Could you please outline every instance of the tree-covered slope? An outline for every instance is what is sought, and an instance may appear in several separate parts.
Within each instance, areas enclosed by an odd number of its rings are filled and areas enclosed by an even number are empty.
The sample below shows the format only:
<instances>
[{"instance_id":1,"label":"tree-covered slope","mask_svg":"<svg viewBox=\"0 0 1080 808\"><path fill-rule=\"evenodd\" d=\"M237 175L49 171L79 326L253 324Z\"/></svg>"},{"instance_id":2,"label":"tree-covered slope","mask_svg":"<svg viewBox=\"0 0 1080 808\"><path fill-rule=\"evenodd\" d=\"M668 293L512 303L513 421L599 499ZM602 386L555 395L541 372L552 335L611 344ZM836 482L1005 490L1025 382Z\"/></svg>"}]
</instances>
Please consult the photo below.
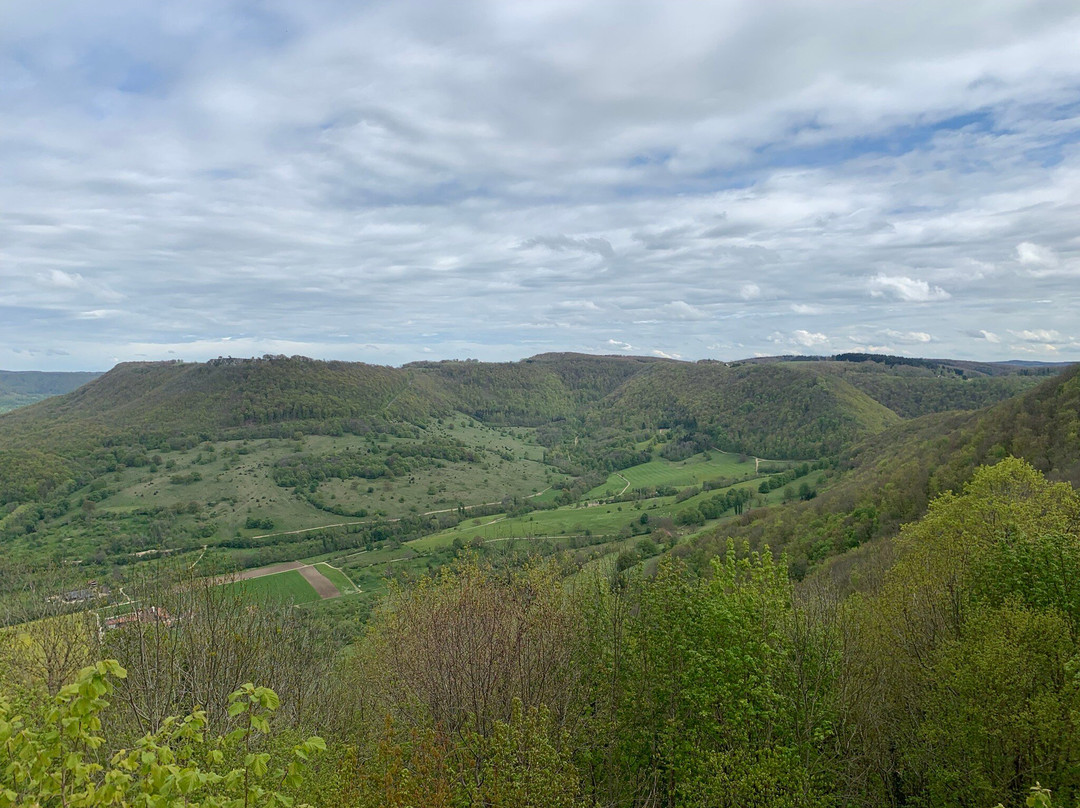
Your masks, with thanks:
<instances>
[{"instance_id":1,"label":"tree-covered slope","mask_svg":"<svg viewBox=\"0 0 1080 808\"><path fill-rule=\"evenodd\" d=\"M699 551L704 558L733 536L787 548L799 573L819 561L854 548L876 537L893 535L901 524L920 517L935 495L961 489L979 465L993 463L1009 455L1023 458L1053 481L1065 481L1080 487L1080 364L1020 396L976 412L941 413L910 420L864 439L844 453L836 482L818 498L726 527L702 542Z\"/></svg>"},{"instance_id":2,"label":"tree-covered slope","mask_svg":"<svg viewBox=\"0 0 1080 808\"><path fill-rule=\"evenodd\" d=\"M841 362L825 361L813 364L815 371L839 377L904 418L913 418L932 413L953 410L973 410L988 406L1030 390L1044 380L1044 376L1016 373L1005 375L969 375L938 368L934 369L912 365L886 365L874 362Z\"/></svg>"},{"instance_id":3,"label":"tree-covered slope","mask_svg":"<svg viewBox=\"0 0 1080 808\"><path fill-rule=\"evenodd\" d=\"M694 364L668 363L654 365L645 373L637 375L595 409L590 418L599 426L631 428L679 428L689 435L709 439L717 448L745 452L764 457L791 458L819 457L835 453L853 441L884 429L900 420L896 414L838 377L816 373L813 368L793 365L742 365L730 367L722 363L703 362Z\"/></svg>"},{"instance_id":4,"label":"tree-covered slope","mask_svg":"<svg viewBox=\"0 0 1080 808\"><path fill-rule=\"evenodd\" d=\"M244 427L264 427L291 422L336 423L350 419L369 419L396 412L396 399L410 387L407 376L398 369L359 363L326 362L284 357L253 360L219 360L206 363L125 363L74 392L7 415L0 419L0 430L9 445L82 445L116 436L209 435Z\"/></svg>"},{"instance_id":5,"label":"tree-covered slope","mask_svg":"<svg viewBox=\"0 0 1080 808\"><path fill-rule=\"evenodd\" d=\"M637 357L595 356L563 353L539 355L519 362L485 363L470 361L450 361L412 364L405 367L415 377L430 380L443 391L442 400L464 413L488 423L536 426L552 421L580 415L583 407L596 402L660 361Z\"/></svg>"}]
</instances>

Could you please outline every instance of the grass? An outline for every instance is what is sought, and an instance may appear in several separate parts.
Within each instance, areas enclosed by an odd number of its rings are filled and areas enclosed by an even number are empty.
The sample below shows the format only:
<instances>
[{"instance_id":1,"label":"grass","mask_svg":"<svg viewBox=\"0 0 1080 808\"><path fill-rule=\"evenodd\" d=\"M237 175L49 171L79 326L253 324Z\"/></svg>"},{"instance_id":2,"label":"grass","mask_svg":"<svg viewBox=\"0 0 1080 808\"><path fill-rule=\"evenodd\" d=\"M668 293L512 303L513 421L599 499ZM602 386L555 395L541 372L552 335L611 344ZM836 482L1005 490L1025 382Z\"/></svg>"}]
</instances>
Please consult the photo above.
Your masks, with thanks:
<instances>
[{"instance_id":1,"label":"grass","mask_svg":"<svg viewBox=\"0 0 1080 808\"><path fill-rule=\"evenodd\" d=\"M314 589L297 570L288 571L230 583L225 585L230 591L244 597L257 600L272 599L301 604L321 599Z\"/></svg>"},{"instance_id":2,"label":"grass","mask_svg":"<svg viewBox=\"0 0 1080 808\"><path fill-rule=\"evenodd\" d=\"M653 522L660 519L676 517L680 512L694 507L728 489L717 489L702 492L677 504L674 497L658 497L640 501L605 504L590 507L581 505L569 506L547 511L535 511L525 516L510 518L501 515L467 520L452 528L408 542L405 546L413 548L418 552L430 551L450 546L456 537L468 542L478 538L483 541L506 540L513 538L578 536L583 535L615 535L627 528L633 529L644 513ZM731 488L749 489L756 493L761 480L756 478L735 484ZM782 488L763 496L766 504L778 504L783 498ZM822 472L816 472L803 479L813 486L818 485ZM645 465L652 466L658 461L653 461ZM701 462L697 466L706 466L706 462ZM800 480L792 487L796 487L804 480Z\"/></svg>"},{"instance_id":3,"label":"grass","mask_svg":"<svg viewBox=\"0 0 1080 808\"><path fill-rule=\"evenodd\" d=\"M628 468L611 475L606 482L588 492L584 499L591 500L615 496L629 485L629 490L663 486L684 487L699 484L703 481L720 477L737 478L754 474L754 464L752 460L739 464L738 456L717 451L692 456L682 461L673 462L662 458L655 458L649 462Z\"/></svg>"},{"instance_id":4,"label":"grass","mask_svg":"<svg viewBox=\"0 0 1080 808\"><path fill-rule=\"evenodd\" d=\"M340 594L345 595L354 593L358 590L353 583L343 571L324 562L315 563L314 567L336 586Z\"/></svg>"},{"instance_id":5,"label":"grass","mask_svg":"<svg viewBox=\"0 0 1080 808\"><path fill-rule=\"evenodd\" d=\"M677 512L692 505L692 499L675 506L673 497L647 499L639 503L622 503L590 507L582 506L570 506L548 511L535 511L525 516L512 518L492 517L479 520L468 520L448 530L408 542L406 546L413 547L419 551L448 546L458 537L467 542L477 538L485 541L535 537L555 537L589 535L614 534L639 522L643 513L651 519L674 517Z\"/></svg>"},{"instance_id":6,"label":"grass","mask_svg":"<svg viewBox=\"0 0 1080 808\"><path fill-rule=\"evenodd\" d=\"M199 551L204 544L211 547L231 537L284 533L363 519L334 513L316 506L290 488L278 486L272 476L277 463L296 454L319 455L373 447L370 438L353 435L315 436L298 439L233 440L202 444L190 450L157 451L158 465L122 468L71 494L68 512L53 519L31 539L19 537L10 548L12 554L39 557L43 535L71 561L85 562L94 558L135 560L133 553L149 548ZM396 445L451 438L479 451L479 462L438 462L393 478L324 481L316 493L325 506L392 519L413 514L456 509L459 504L472 505L498 502L507 496L526 497L536 493L554 497L550 485L566 476L543 462L543 449L534 442L534 430L525 428L493 428L460 416L418 431L415 437L381 436L374 442L375 454L385 456ZM274 527L247 528L248 519L269 520ZM80 507L86 497L95 500L84 515Z\"/></svg>"}]
</instances>

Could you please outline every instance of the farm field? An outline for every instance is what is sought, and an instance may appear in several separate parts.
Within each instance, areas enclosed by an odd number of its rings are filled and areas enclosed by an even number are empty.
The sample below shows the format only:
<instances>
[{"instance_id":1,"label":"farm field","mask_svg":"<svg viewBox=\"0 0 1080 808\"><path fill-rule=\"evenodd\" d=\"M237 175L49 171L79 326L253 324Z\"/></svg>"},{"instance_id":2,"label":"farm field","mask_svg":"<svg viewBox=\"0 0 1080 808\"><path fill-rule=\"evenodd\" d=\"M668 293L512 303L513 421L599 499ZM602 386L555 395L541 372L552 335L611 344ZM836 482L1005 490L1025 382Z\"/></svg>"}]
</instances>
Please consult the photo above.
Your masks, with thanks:
<instances>
[{"instance_id":1,"label":"farm field","mask_svg":"<svg viewBox=\"0 0 1080 808\"><path fill-rule=\"evenodd\" d=\"M664 486L682 487L699 484L703 481L720 477L737 478L755 474L753 459L740 463L739 456L716 451L694 455L682 461L673 462L663 458L655 457L650 462L631 467L610 475L607 481L587 492L584 499L597 499L615 496L629 485L628 492L638 488L648 488Z\"/></svg>"},{"instance_id":2,"label":"farm field","mask_svg":"<svg viewBox=\"0 0 1080 808\"><path fill-rule=\"evenodd\" d=\"M320 562L313 565L324 577L331 581L338 590L341 595L354 594L358 589L343 571L324 562Z\"/></svg>"},{"instance_id":3,"label":"farm field","mask_svg":"<svg viewBox=\"0 0 1080 808\"><path fill-rule=\"evenodd\" d=\"M251 597L259 599L269 598L300 605L322 599L311 584L296 569L288 571L237 581L223 585L230 591L242 597Z\"/></svg>"}]
</instances>

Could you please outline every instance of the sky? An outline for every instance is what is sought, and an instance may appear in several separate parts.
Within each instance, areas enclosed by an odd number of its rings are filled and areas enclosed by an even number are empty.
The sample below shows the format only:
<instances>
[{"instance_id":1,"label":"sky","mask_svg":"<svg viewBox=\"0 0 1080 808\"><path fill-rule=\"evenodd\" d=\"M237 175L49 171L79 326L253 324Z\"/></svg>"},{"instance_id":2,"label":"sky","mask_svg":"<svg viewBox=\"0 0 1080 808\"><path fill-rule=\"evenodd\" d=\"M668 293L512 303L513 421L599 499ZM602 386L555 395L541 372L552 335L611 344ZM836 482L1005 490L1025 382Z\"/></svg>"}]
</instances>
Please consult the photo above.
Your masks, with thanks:
<instances>
[{"instance_id":1,"label":"sky","mask_svg":"<svg viewBox=\"0 0 1080 808\"><path fill-rule=\"evenodd\" d=\"M974 359L1080 360L1080 3L1048 1L636 0L348 1L4 0L0 5L0 368L103 371L117 362L284 354L391 364L442 357L508 361L550 351L729 359L761 355L858 351Z\"/></svg>"}]
</instances>

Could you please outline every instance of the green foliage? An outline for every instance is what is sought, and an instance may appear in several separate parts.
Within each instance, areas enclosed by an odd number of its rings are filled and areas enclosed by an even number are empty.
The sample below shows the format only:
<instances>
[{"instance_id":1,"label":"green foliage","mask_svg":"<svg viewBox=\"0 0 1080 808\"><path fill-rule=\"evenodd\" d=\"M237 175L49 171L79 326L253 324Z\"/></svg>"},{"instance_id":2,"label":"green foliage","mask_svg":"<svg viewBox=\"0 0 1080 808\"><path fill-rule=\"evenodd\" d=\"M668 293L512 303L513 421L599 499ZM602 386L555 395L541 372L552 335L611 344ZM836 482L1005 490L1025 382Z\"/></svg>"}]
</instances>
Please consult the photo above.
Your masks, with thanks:
<instances>
[{"instance_id":1,"label":"green foliage","mask_svg":"<svg viewBox=\"0 0 1080 808\"><path fill-rule=\"evenodd\" d=\"M321 600L320 596L308 581L295 569L233 582L225 585L224 589L231 595L250 601L272 600L280 603L303 604Z\"/></svg>"},{"instance_id":2,"label":"green foliage","mask_svg":"<svg viewBox=\"0 0 1080 808\"><path fill-rule=\"evenodd\" d=\"M805 367L782 365L744 365L732 368L719 363L659 363L622 386L610 399L609 406L590 415L596 426L627 426L645 423L651 428L667 428L727 451L745 452L766 457L815 458L833 454L855 439L878 432L900 419L891 411L837 377L817 375Z\"/></svg>"},{"instance_id":3,"label":"green foliage","mask_svg":"<svg viewBox=\"0 0 1080 808\"><path fill-rule=\"evenodd\" d=\"M351 786L352 804L360 808L385 808L413 806L488 806L492 808L574 808L581 806L579 776L571 760L570 750L559 740L548 711L542 707L525 708L516 700L508 719L496 721L487 734L469 729L456 739L430 727L397 733L389 720L371 756L362 762L358 782Z\"/></svg>"},{"instance_id":4,"label":"green foliage","mask_svg":"<svg viewBox=\"0 0 1080 808\"><path fill-rule=\"evenodd\" d=\"M975 372L940 366L922 367L906 363L919 360L905 360L905 364L887 365L873 361L845 362L820 362L813 365L814 371L835 374L904 418L913 418L932 413L954 410L977 410L1026 392L1044 380L1037 376L1016 374L993 376L980 376ZM1003 369L990 368L993 373Z\"/></svg>"},{"instance_id":5,"label":"green foliage","mask_svg":"<svg viewBox=\"0 0 1080 808\"><path fill-rule=\"evenodd\" d=\"M102 806L140 806L144 808L249 808L293 805L293 800L284 790L298 787L308 760L327 745L316 735L295 746L287 763L275 763L270 753L259 751L261 739L271 734L270 716L280 705L274 691L247 683L230 696L229 714L240 721L238 728L224 736L206 737L206 714L197 709L184 718L168 717L156 732L143 736L131 749L120 749L104 763L98 761L97 750L103 749L102 719L115 678L123 679L127 673L116 661L108 660L84 669L72 684L63 687L44 714L28 718L15 714L7 702L0 699L0 806L69 806L87 808Z\"/></svg>"},{"instance_id":6,"label":"green foliage","mask_svg":"<svg viewBox=\"0 0 1080 808\"><path fill-rule=\"evenodd\" d=\"M0 515L4 506L11 506L28 501L45 499L54 491L62 487L72 476L70 463L56 454L32 449L0 451Z\"/></svg>"},{"instance_id":7,"label":"green foliage","mask_svg":"<svg viewBox=\"0 0 1080 808\"><path fill-rule=\"evenodd\" d=\"M933 497L948 491L959 491L980 465L995 463L1011 455L1022 458L1051 479L1080 485L1080 368L1074 368L1044 382L1026 394L979 413L932 415L905 423L851 446L841 459L842 478L811 502L771 513L749 525L725 525L700 548L701 559L720 551L731 541L749 540L756 545L766 543L789 553L802 575L811 564L859 546L874 538L894 535L902 524L922 517Z\"/></svg>"},{"instance_id":8,"label":"green foliage","mask_svg":"<svg viewBox=\"0 0 1080 808\"><path fill-rule=\"evenodd\" d=\"M934 501L925 518L904 528L899 543L899 557L873 598L853 600L850 613L857 626L846 673L847 681L864 683L868 688L846 706L847 733L863 739L848 761L877 771L877 785L929 806L1016 804L1034 779L1049 784L1072 801L1080 794L1080 692L1077 687L1077 598L1074 590L1080 556L1080 498L1070 486L1051 483L1028 464L1013 458L979 469L960 495L946 494Z\"/></svg>"},{"instance_id":9,"label":"green foliage","mask_svg":"<svg viewBox=\"0 0 1080 808\"><path fill-rule=\"evenodd\" d=\"M643 789L653 789L660 805L814 805L822 801L812 744L829 731L826 714L801 714L796 705L800 691L791 586L783 564L776 564L769 554L730 555L714 562L709 578L695 580L679 562L662 561L654 579L640 582L639 588L627 594L608 594L588 616L596 632L604 632L603 626L622 626L597 648L588 649L595 702L602 706L600 725L612 727L605 755L590 762L602 769L617 760L620 774L597 799L623 804ZM819 691L802 694L819 698Z\"/></svg>"}]
</instances>

